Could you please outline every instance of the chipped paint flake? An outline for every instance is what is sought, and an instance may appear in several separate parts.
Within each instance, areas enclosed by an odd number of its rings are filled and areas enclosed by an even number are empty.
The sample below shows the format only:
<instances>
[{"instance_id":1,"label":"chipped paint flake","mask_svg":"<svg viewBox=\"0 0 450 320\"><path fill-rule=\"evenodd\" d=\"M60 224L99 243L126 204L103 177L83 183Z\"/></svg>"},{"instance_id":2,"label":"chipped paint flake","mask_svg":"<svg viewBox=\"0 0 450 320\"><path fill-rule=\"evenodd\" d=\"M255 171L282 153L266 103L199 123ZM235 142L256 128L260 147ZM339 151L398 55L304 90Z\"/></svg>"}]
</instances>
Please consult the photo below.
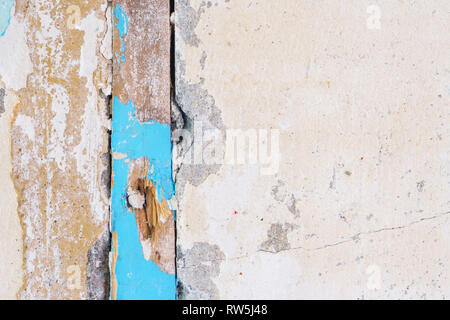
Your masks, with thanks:
<instances>
[{"instance_id":1,"label":"chipped paint flake","mask_svg":"<svg viewBox=\"0 0 450 320\"><path fill-rule=\"evenodd\" d=\"M83 299L104 294L104 288L93 288L87 274L88 270L95 270L89 260L98 241L109 242L101 237L108 224L109 208L108 199L103 190L102 177L105 167L102 155L108 152L108 138L102 118L106 109L104 99L99 99L99 89L107 86L108 76L107 61L103 59L99 49L103 36L105 1L97 0L79 4L80 20L76 28L67 28L67 3L59 1L32 0L26 3L19 2L7 33L0 39L0 49L10 50L11 62L0 66L0 73L7 90L14 90L19 102L15 108L12 123L12 176L18 200L18 212L23 229L24 263L24 283L17 297L24 299ZM16 47L8 48L7 43L14 43Z\"/></svg>"}]
</instances>

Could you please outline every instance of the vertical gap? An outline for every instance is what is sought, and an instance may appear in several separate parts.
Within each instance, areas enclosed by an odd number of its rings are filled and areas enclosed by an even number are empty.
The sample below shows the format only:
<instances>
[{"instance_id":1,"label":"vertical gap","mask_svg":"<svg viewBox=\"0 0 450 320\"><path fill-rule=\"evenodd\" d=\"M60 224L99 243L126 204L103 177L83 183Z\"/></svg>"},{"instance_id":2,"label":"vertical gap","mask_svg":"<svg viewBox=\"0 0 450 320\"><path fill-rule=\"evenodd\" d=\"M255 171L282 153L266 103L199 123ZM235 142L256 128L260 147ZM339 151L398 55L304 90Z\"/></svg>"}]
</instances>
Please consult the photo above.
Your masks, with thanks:
<instances>
[{"instance_id":1,"label":"vertical gap","mask_svg":"<svg viewBox=\"0 0 450 320\"><path fill-rule=\"evenodd\" d=\"M88 260L86 268L86 279L85 283L87 298L89 300L108 300L110 297L110 288L111 274L109 257L111 250L111 199L112 177L112 167L111 136L112 132L108 125L104 123L103 127L107 138L107 150L100 157L103 171L101 173L101 186L104 197L108 199L108 206L107 210L108 218L108 224L107 228L90 248L87 255ZM98 98L104 100L104 108L102 111L102 117L107 121L112 121L112 92L106 92L103 87L98 90ZM107 0L107 5L104 13L106 19L105 24L106 28L104 37L106 37L108 30L113 28L112 20L110 16L108 18L108 11L112 6L112 2ZM108 64L107 70L112 80L113 68L113 61L105 58ZM109 84L112 91L112 83Z\"/></svg>"},{"instance_id":2,"label":"vertical gap","mask_svg":"<svg viewBox=\"0 0 450 320\"><path fill-rule=\"evenodd\" d=\"M171 30L171 36L170 57L170 63L171 81L171 85L172 93L175 94L175 82L176 84L175 77L175 23L172 23L172 17L174 20L175 10L175 0L169 0L170 2L170 17L169 15Z\"/></svg>"},{"instance_id":3,"label":"vertical gap","mask_svg":"<svg viewBox=\"0 0 450 320\"><path fill-rule=\"evenodd\" d=\"M170 46L170 64L171 86L171 100L175 99L176 93L176 81L175 62L176 64L175 57L175 23L173 19L175 18L175 0L169 0L170 4L170 13L169 17L170 21L169 21L171 29ZM178 292L178 279L177 256L177 212L178 211L174 210L174 244L175 248L174 249L175 283L176 288L175 293L175 300L178 300L179 295ZM171 113L172 111L172 106L174 101L171 101Z\"/></svg>"},{"instance_id":4,"label":"vertical gap","mask_svg":"<svg viewBox=\"0 0 450 320\"><path fill-rule=\"evenodd\" d=\"M109 113L108 118L111 122L110 121L109 140L109 144L108 148L109 152L110 178L110 184L109 207L109 222L108 226L109 232L109 243L108 266L108 291L107 289L108 294L105 300L111 300L112 294L112 272L111 268L112 264L111 257L113 248L112 237L112 202L113 174L112 146L112 135L113 101L113 97L114 85L113 81L114 77L114 15L114 5L113 0L108 0L107 6L107 10L110 9L110 23L112 24L107 27L111 29L111 50L112 56L110 62L109 70L111 78L111 90L108 103L108 109Z\"/></svg>"}]
</instances>

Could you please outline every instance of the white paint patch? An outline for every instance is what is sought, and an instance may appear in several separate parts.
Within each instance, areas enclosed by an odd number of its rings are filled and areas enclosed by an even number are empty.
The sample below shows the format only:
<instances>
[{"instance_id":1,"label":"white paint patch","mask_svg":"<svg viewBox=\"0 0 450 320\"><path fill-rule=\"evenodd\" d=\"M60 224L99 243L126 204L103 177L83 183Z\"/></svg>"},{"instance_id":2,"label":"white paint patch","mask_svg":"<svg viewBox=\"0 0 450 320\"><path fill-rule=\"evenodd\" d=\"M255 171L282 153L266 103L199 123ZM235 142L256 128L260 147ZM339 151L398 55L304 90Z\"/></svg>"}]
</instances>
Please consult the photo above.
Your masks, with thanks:
<instances>
[{"instance_id":1,"label":"white paint patch","mask_svg":"<svg viewBox=\"0 0 450 320\"><path fill-rule=\"evenodd\" d=\"M110 6L108 6L105 15L107 21L105 22L106 28L105 36L104 36L100 50L105 59L110 60L113 58L112 45L112 37L113 39L112 32L113 28L112 15L112 11Z\"/></svg>"},{"instance_id":2,"label":"white paint patch","mask_svg":"<svg viewBox=\"0 0 450 320\"><path fill-rule=\"evenodd\" d=\"M92 165L97 163L103 151L102 147L105 142L105 131L100 128L109 128L109 122L107 118L101 114L98 94L94 82L94 74L98 67L98 57L97 55L99 38L105 30L105 25L104 20L99 19L94 12L80 22L81 30L85 31L84 36L84 42L81 48L80 70L79 75L87 80L86 86L89 92L84 110L83 120L81 126L81 141L74 149L74 156L77 161L77 169L85 181L88 187L91 198L90 203L94 206L91 210L96 221L100 222L104 220L108 211L106 208L106 202L102 199L100 183L98 179L91 179L97 175L98 167Z\"/></svg>"},{"instance_id":3,"label":"white paint patch","mask_svg":"<svg viewBox=\"0 0 450 320\"><path fill-rule=\"evenodd\" d=\"M144 259L147 261L149 261L151 257L152 251L151 239L148 239L141 241L143 256L144 254Z\"/></svg>"},{"instance_id":4,"label":"white paint patch","mask_svg":"<svg viewBox=\"0 0 450 320\"><path fill-rule=\"evenodd\" d=\"M128 157L127 155L119 152L113 152L112 154L112 158L115 160L120 160L124 159Z\"/></svg>"},{"instance_id":5,"label":"white paint patch","mask_svg":"<svg viewBox=\"0 0 450 320\"><path fill-rule=\"evenodd\" d=\"M49 138L50 142L48 146L48 156L50 159L54 159L60 169L64 171L66 167L66 153L64 148L66 136L65 134L66 128L67 115L70 109L69 99L65 88L59 85L52 85L50 89L54 89L54 93L52 96L52 107L53 117L50 122L51 124L51 134Z\"/></svg>"},{"instance_id":6,"label":"white paint patch","mask_svg":"<svg viewBox=\"0 0 450 320\"><path fill-rule=\"evenodd\" d=\"M7 88L17 91L26 86L27 77L32 71L32 64L29 55L29 50L27 46L25 32L25 26L19 23L16 18L12 16L8 31L4 36L0 38L0 72L1 78Z\"/></svg>"},{"instance_id":7,"label":"white paint patch","mask_svg":"<svg viewBox=\"0 0 450 320\"><path fill-rule=\"evenodd\" d=\"M240 299L243 297L252 297L252 299L279 299L282 297L295 297L297 293L299 280L302 279L302 267L297 258L288 252L285 252L275 255L271 253L264 253L260 252L239 260L240 263L223 263L221 266L221 272L217 279L211 279L221 288L220 297L225 297L231 299ZM235 285L225 285L232 282ZM263 277L262 275L268 275Z\"/></svg>"},{"instance_id":8,"label":"white paint patch","mask_svg":"<svg viewBox=\"0 0 450 320\"><path fill-rule=\"evenodd\" d=\"M145 197L143 194L136 190L130 187L129 186L127 191L128 197L128 201L131 206L136 209L143 209L144 207L145 201Z\"/></svg>"},{"instance_id":9,"label":"white paint patch","mask_svg":"<svg viewBox=\"0 0 450 320\"><path fill-rule=\"evenodd\" d=\"M22 132L33 142L35 139L35 128L34 119L30 117L23 114L19 114L16 119L14 125L15 125L21 128Z\"/></svg>"}]
</instances>

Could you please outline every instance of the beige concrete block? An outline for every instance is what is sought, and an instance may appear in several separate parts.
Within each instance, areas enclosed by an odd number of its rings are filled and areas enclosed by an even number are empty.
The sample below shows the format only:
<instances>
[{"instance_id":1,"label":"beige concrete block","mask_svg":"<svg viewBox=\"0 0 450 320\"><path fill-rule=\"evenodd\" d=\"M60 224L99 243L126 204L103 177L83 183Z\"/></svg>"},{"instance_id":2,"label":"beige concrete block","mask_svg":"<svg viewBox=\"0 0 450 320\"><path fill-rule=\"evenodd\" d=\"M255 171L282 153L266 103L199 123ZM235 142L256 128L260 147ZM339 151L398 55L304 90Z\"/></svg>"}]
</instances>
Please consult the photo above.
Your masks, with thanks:
<instances>
[{"instance_id":1,"label":"beige concrete block","mask_svg":"<svg viewBox=\"0 0 450 320\"><path fill-rule=\"evenodd\" d=\"M177 216L180 276L183 298L287 298L448 298L450 288L448 232L449 228L449 89L449 1L410 2L406 1L197 1L178 0L176 13L177 103L191 124L201 123L204 129L218 129L223 135L239 128L261 140L260 129L279 134L279 167L266 174L260 170L265 165L259 158L256 164L235 165L219 164L212 166L200 161L197 165L185 163L195 145L178 145L175 169L179 204ZM185 127L194 136L195 126ZM201 265L202 274L191 265Z\"/></svg>"}]
</instances>

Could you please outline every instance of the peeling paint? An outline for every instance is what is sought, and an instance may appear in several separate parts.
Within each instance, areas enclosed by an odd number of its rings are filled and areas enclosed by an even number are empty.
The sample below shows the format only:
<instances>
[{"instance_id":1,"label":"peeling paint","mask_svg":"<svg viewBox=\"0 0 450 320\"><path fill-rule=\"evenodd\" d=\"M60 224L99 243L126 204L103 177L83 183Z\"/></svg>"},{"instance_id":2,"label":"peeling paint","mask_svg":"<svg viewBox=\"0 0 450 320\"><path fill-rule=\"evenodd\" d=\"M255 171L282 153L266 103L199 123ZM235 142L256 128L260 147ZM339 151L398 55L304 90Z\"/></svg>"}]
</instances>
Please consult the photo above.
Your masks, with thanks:
<instances>
[{"instance_id":1,"label":"peeling paint","mask_svg":"<svg viewBox=\"0 0 450 320\"><path fill-rule=\"evenodd\" d=\"M261 250L276 253L284 250L288 250L291 246L288 240L288 233L294 229L293 225L286 223L284 224L278 223L274 224L273 223L267 233L267 240L261 244Z\"/></svg>"},{"instance_id":2,"label":"peeling paint","mask_svg":"<svg viewBox=\"0 0 450 320\"><path fill-rule=\"evenodd\" d=\"M107 226L109 211L108 199L103 192L101 175L104 170L101 155L108 152L108 138L105 130L106 120L104 100L99 97L99 88L106 86L108 75L107 62L102 57L99 50L104 33L104 19L105 1L97 0L79 4L81 20L76 28L67 28L66 3L57 1L32 0L25 4L18 2L15 15L7 32L0 42L1 47L10 35L9 31L16 30L18 38L16 56L23 60L19 62L12 61L12 70L0 66L0 71L7 87L16 90L19 101L15 109L11 132L12 140L12 175L18 199L18 212L23 229L24 263L24 283L17 297L24 299L82 299L98 295L86 292L91 282L87 281L88 253ZM25 74L16 71L23 63ZM28 73L28 58L31 68ZM20 40L22 34L25 40Z\"/></svg>"},{"instance_id":3,"label":"peeling paint","mask_svg":"<svg viewBox=\"0 0 450 320\"><path fill-rule=\"evenodd\" d=\"M120 249L120 253L114 263L115 299L175 299L176 282L175 277L175 245L174 214L170 200L174 194L174 186L172 178L172 151L170 127L170 43L169 0L154 0L136 1L118 0L113 2L115 6L115 25L113 36L113 49L115 57L123 55L121 60L114 59L113 85L112 140L113 179L111 228L117 235L117 244Z\"/></svg>"},{"instance_id":4,"label":"peeling paint","mask_svg":"<svg viewBox=\"0 0 450 320\"><path fill-rule=\"evenodd\" d=\"M170 123L170 25L169 21L170 9L169 0L151 0L139 1L117 0L115 4L116 11L114 36L117 41L113 41L114 53L116 57L123 54L123 58L120 63L116 63L114 75L114 93L124 105L128 100L132 100L136 107L136 118L142 122L154 120L164 123ZM122 60L126 59L126 64Z\"/></svg>"},{"instance_id":5,"label":"peeling paint","mask_svg":"<svg viewBox=\"0 0 450 320\"><path fill-rule=\"evenodd\" d=\"M364 25L365 4L352 0L344 6L340 1L304 3L294 0L274 2L215 0L175 0L176 51L172 111L170 105L168 0L79 1L75 4L54 0L15 0L0 0L0 87L0 189L2 197L0 254L1 298L48 299L164 299L291 298L445 298L449 295L448 258L448 142L446 138L448 75L446 36L449 0L402 3L383 1L383 29L367 31ZM204 130L219 129L223 134L228 127L281 127L282 162L276 177L261 177L253 168L185 163L194 142L180 137L181 129L195 135L194 122L201 122ZM381 270L382 282L376 291L367 284L367 270ZM178 244L177 267L175 271L174 202L177 201ZM112 235L107 231L112 193ZM106 262L110 244L111 275Z\"/></svg>"},{"instance_id":6,"label":"peeling paint","mask_svg":"<svg viewBox=\"0 0 450 320\"><path fill-rule=\"evenodd\" d=\"M116 56L117 61L119 68L121 63L126 61L125 52L125 42L124 37L127 35L128 31L128 19L126 15L122 9L117 3L114 9L114 16L117 20L116 22L116 26L119 31L119 36L121 41L120 48L120 57L117 53Z\"/></svg>"},{"instance_id":7,"label":"peeling paint","mask_svg":"<svg viewBox=\"0 0 450 320\"><path fill-rule=\"evenodd\" d=\"M176 91L175 96L176 110L183 121L183 130L187 130L194 139L189 140L185 139L174 146L174 174L177 190L177 199L183 196L185 183L190 183L197 186L204 182L208 176L217 173L222 165L218 164L209 165L205 164L193 164L192 158L186 161L186 157L193 154L189 152L193 146L195 138L204 133L202 132L194 132L193 121L200 121L202 124L202 130L206 130L215 128L220 130L224 134L225 130L220 109L216 106L214 97L203 87L203 81L196 83L188 83L185 79L185 64L181 56L178 52L176 55ZM174 130L172 140L178 141L180 132L179 130ZM174 127L178 129L179 126L176 121ZM191 163L190 165L182 165L186 162Z\"/></svg>"}]
</instances>

